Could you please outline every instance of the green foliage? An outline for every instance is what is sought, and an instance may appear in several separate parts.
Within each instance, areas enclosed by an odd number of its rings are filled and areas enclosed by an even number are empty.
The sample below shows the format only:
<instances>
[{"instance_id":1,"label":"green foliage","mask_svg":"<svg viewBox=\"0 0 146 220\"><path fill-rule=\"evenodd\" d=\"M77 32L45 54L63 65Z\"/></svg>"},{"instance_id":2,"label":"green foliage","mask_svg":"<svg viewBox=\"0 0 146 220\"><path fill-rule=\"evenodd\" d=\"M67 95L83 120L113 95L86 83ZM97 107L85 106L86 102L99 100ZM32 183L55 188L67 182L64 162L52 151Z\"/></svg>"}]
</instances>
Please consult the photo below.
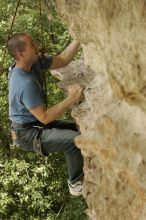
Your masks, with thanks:
<instances>
[{"instance_id":1,"label":"green foliage","mask_svg":"<svg viewBox=\"0 0 146 220\"><path fill-rule=\"evenodd\" d=\"M12 149L14 154L13 157L11 155L11 160L6 160L4 164L0 164L0 172L2 177L0 180L0 219L51 219L67 219L71 220L78 219L86 220L86 215L83 210L85 206L82 198L71 198L68 193L67 184L66 177L67 179L66 167L64 163L64 155L57 153L50 154L48 158L40 158L36 155L32 153L21 152L13 148Z\"/></svg>"},{"instance_id":2,"label":"green foliage","mask_svg":"<svg viewBox=\"0 0 146 220\"><path fill-rule=\"evenodd\" d=\"M12 144L10 133L10 126L8 116L8 102L7 98L8 94L7 88L8 88L7 71L5 71L0 79L0 161L0 220L52 220L56 219L61 220L86 220L87 218L85 212L86 206L83 198L72 198L69 194L67 184L67 174L64 156L60 153L56 153L50 154L48 158L44 158L30 152L24 152L17 149ZM43 14L43 35L45 43L46 52L53 55L59 53L70 43L71 39L64 25L58 20L54 7L53 0L51 0L50 9ZM40 20L38 7L39 1L22 0L21 2L13 29L13 32L28 32L33 36L39 45L41 41ZM5 46L15 9L17 1L13 0L1 0L0 15L0 61L2 61ZM48 97L49 105L53 105L63 99L63 92L58 89L55 84L56 80L47 72L48 88ZM7 54L4 67L8 68L13 62L13 61ZM69 117L69 111L63 116L65 117ZM48 20L47 13L52 19ZM43 7L43 12L45 11Z\"/></svg>"}]
</instances>

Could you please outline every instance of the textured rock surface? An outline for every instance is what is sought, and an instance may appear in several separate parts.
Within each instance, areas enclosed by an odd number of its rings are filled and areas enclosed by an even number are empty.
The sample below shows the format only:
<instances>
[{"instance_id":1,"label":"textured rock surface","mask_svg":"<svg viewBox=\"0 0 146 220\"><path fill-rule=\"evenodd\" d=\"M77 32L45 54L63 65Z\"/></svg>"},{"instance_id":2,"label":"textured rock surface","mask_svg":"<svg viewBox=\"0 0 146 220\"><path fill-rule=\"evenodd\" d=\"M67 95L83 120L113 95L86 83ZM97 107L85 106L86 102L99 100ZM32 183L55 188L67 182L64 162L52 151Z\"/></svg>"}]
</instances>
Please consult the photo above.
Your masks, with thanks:
<instances>
[{"instance_id":1,"label":"textured rock surface","mask_svg":"<svg viewBox=\"0 0 146 220\"><path fill-rule=\"evenodd\" d=\"M96 74L90 67L85 65L83 59L79 59L81 60L77 60L73 61L68 65L66 67L55 70L52 70L51 73L54 77L60 80L57 84L58 84L59 87L65 91L69 85L74 85L72 84L79 83L82 87L86 87L94 78Z\"/></svg>"},{"instance_id":2,"label":"textured rock surface","mask_svg":"<svg viewBox=\"0 0 146 220\"><path fill-rule=\"evenodd\" d=\"M85 101L73 110L73 115L80 127L81 131L81 135L76 138L76 143L81 149L85 159L84 172L85 170L84 195L88 205L88 213L89 219L96 220L146 220L146 97L146 5L146 0L123 0L119 1L115 0L92 0L88 1L70 0L56 0L58 12L63 20L69 27L72 26L74 30L74 36L81 42L83 50L85 64L89 66L87 77L89 79L85 83Z\"/></svg>"}]
</instances>

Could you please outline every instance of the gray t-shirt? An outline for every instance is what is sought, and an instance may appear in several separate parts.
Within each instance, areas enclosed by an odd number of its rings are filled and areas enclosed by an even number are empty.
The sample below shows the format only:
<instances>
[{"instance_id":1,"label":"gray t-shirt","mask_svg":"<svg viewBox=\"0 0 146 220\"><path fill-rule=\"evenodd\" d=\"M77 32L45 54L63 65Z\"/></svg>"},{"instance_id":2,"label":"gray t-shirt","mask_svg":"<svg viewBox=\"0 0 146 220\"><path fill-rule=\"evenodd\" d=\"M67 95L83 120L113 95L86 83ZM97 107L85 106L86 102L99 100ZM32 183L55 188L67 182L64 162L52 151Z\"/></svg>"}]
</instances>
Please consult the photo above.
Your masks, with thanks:
<instances>
[{"instance_id":1,"label":"gray t-shirt","mask_svg":"<svg viewBox=\"0 0 146 220\"><path fill-rule=\"evenodd\" d=\"M18 123L23 124L31 122L35 122L37 119L32 115L28 109L36 107L44 104L44 94L42 86L41 73L41 61L39 56L34 64L33 64L31 72L27 72L20 68L15 67L10 71L9 76L9 114L10 120L15 122ZM49 69L52 63L54 57L45 55L44 64L44 69Z\"/></svg>"}]
</instances>

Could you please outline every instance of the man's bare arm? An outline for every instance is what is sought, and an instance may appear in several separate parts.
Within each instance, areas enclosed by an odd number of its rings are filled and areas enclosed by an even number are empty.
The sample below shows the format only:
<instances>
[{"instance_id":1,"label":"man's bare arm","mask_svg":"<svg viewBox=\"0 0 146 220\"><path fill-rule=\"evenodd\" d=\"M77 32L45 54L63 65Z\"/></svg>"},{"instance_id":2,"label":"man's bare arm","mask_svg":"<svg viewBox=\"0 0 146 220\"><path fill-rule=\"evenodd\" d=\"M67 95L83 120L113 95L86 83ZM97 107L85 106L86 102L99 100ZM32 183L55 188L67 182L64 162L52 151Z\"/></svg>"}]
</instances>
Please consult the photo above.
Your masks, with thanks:
<instances>
[{"instance_id":1,"label":"man's bare arm","mask_svg":"<svg viewBox=\"0 0 146 220\"><path fill-rule=\"evenodd\" d=\"M82 88L77 84L74 85L69 87L68 90L68 94L67 98L66 98L62 101L52 107L51 107L47 109L42 105L34 108L28 110L42 123L45 124L47 124L55 120L61 116L64 112L65 110L71 106L77 101L80 99L82 92Z\"/></svg>"},{"instance_id":2,"label":"man's bare arm","mask_svg":"<svg viewBox=\"0 0 146 220\"><path fill-rule=\"evenodd\" d=\"M60 55L56 56L53 57L53 61L51 66L50 68L51 70L60 68L66 66L74 57L78 50L80 46L80 43L78 41L74 40L72 42Z\"/></svg>"}]
</instances>

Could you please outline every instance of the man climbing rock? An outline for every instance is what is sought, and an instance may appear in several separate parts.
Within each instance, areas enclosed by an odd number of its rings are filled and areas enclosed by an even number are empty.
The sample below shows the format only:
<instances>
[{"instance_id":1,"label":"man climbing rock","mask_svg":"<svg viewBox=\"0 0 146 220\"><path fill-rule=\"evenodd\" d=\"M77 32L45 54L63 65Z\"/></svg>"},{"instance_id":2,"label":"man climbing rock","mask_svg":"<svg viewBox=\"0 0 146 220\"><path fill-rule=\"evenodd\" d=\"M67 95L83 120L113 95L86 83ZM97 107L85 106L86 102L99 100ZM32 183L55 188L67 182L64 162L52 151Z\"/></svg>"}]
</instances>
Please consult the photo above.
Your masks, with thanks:
<instances>
[{"instance_id":1,"label":"man climbing rock","mask_svg":"<svg viewBox=\"0 0 146 220\"><path fill-rule=\"evenodd\" d=\"M64 152L67 164L68 172L68 184L70 193L75 196L81 195L83 174L83 158L79 149L75 146L74 139L79 133L74 123L67 120L57 120L64 112L68 108L81 98L82 88L77 84L68 87L68 95L64 100L49 108L44 107L46 103L44 88L43 90L42 67L44 70L51 69L55 69L66 66L73 58L77 51L80 44L74 40L60 55L52 57L46 54L43 58L43 66L42 63L42 59L39 54L36 46L31 36L25 33L16 33L9 39L7 48L10 54L15 60L15 65L11 69L9 75L9 115L11 122L12 138L15 145L19 148L26 151L33 151L46 156L51 152L60 151Z\"/></svg>"}]
</instances>

